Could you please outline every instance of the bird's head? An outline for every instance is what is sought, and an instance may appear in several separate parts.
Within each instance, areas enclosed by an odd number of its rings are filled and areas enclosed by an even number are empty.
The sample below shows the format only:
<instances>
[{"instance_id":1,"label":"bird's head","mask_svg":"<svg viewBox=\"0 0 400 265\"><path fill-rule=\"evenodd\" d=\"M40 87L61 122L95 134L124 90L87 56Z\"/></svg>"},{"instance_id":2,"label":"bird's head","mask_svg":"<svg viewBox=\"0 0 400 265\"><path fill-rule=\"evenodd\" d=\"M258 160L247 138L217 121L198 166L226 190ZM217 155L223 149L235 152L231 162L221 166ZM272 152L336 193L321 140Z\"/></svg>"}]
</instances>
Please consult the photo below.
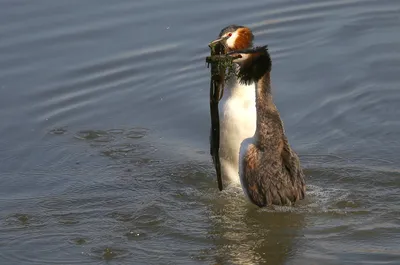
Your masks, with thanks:
<instances>
[{"instance_id":1,"label":"bird's head","mask_svg":"<svg viewBox=\"0 0 400 265\"><path fill-rule=\"evenodd\" d=\"M231 25L222 29L220 33L218 38L210 43L210 46L220 44L224 46L227 52L238 50L248 49L248 48L252 47L254 37L252 31L248 28L243 26L235 25Z\"/></svg>"},{"instance_id":2,"label":"bird's head","mask_svg":"<svg viewBox=\"0 0 400 265\"><path fill-rule=\"evenodd\" d=\"M247 27L236 25L231 25L222 29L218 38L209 44L210 48L214 46L218 54L225 54L236 58L232 62L239 64L239 78L242 83L249 84L258 81L264 74L271 71L271 59L266 46L257 47L253 48L253 42L254 36L251 30Z\"/></svg>"}]
</instances>

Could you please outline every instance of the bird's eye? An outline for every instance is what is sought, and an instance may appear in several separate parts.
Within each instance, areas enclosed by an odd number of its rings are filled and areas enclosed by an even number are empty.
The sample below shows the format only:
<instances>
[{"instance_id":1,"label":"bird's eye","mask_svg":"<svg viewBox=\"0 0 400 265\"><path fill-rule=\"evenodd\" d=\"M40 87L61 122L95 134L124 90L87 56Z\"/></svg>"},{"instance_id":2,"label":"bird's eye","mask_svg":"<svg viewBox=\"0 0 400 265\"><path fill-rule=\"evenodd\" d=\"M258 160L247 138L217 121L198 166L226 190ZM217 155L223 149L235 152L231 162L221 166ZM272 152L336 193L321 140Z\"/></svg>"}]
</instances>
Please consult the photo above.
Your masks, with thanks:
<instances>
[{"instance_id":1,"label":"bird's eye","mask_svg":"<svg viewBox=\"0 0 400 265\"><path fill-rule=\"evenodd\" d=\"M232 35L232 33L230 33L229 32L228 37L231 37Z\"/></svg>"}]
</instances>

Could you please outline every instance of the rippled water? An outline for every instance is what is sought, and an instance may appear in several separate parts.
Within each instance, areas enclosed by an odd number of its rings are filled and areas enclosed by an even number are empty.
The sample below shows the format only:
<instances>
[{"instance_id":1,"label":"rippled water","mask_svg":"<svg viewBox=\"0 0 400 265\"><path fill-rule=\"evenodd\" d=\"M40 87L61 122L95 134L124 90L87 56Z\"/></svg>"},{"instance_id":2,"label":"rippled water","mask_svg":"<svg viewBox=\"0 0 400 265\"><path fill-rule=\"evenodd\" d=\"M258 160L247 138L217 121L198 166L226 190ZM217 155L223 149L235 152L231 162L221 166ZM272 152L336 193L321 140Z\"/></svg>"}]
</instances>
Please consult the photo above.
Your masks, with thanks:
<instances>
[{"instance_id":1,"label":"rippled water","mask_svg":"<svg viewBox=\"0 0 400 265\"><path fill-rule=\"evenodd\" d=\"M400 102L400 0L298 1L289 0L255 1L218 1L214 2L169 0L157 1L64 1L42 0L34 1L0 0L0 207L0 264L343 264L400 264L400 169L399 164ZM209 116L208 95L209 71L203 62L208 50L207 43L218 34L221 28L232 23L247 25L254 30L257 45L268 44L273 61L273 86L275 101L281 113L291 144L300 155L307 174L308 199L295 208L259 209L249 204L236 187L219 193L208 151Z\"/></svg>"}]
</instances>

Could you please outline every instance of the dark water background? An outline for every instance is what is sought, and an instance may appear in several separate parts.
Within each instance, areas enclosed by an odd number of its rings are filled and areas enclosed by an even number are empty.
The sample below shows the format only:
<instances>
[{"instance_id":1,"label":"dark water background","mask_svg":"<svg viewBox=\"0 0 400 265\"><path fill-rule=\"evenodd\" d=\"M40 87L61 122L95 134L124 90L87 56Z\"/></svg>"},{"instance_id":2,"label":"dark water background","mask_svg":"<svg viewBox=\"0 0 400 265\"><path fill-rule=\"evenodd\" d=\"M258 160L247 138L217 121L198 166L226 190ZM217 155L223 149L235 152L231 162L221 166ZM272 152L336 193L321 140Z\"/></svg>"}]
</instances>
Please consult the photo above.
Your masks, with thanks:
<instances>
[{"instance_id":1,"label":"dark water background","mask_svg":"<svg viewBox=\"0 0 400 265\"><path fill-rule=\"evenodd\" d=\"M70 0L66 1L42 0L33 1L0 0L0 264L325 264L400 264L400 12L400 0L296 1L292 0L252 1L149 0L143 1ZM237 188L218 193L213 169L208 152L209 115L208 96L209 72L203 60L209 52L207 43L217 35L221 28L232 23L243 24L252 28L256 36L255 45L268 44L273 60L273 92L291 144L300 156L306 171L309 194L307 200L295 208L281 208L274 211L260 210L247 203Z\"/></svg>"}]
</instances>

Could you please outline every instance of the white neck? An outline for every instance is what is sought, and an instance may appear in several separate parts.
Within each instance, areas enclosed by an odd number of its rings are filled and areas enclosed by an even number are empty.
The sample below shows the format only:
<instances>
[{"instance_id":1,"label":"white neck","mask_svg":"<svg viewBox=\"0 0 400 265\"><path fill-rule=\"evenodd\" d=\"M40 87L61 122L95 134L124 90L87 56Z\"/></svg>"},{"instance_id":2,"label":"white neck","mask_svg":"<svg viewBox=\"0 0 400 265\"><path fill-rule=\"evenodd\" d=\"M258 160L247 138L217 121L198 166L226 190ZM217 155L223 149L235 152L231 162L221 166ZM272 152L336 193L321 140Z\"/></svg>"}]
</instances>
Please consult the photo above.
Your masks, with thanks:
<instances>
[{"instance_id":1,"label":"white neck","mask_svg":"<svg viewBox=\"0 0 400 265\"><path fill-rule=\"evenodd\" d=\"M233 75L232 77L227 80L224 91L224 98L232 98L230 97L239 98L243 98L244 100L249 99L254 99L255 101L255 83L249 85L241 84L236 76Z\"/></svg>"}]
</instances>

